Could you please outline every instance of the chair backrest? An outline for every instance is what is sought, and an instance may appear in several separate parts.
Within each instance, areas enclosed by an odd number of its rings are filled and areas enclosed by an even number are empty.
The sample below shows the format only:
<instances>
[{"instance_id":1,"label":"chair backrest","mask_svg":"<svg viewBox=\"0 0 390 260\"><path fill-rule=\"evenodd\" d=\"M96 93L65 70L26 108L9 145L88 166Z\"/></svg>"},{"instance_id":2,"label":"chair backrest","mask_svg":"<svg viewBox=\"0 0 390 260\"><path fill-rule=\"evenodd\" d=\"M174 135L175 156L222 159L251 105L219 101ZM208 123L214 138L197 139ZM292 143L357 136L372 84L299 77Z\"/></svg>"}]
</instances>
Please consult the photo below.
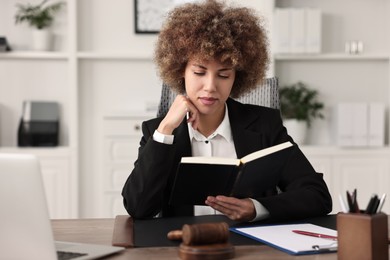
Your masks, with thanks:
<instances>
[{"instance_id":1,"label":"chair backrest","mask_svg":"<svg viewBox=\"0 0 390 260\"><path fill-rule=\"evenodd\" d=\"M271 78L268 78L260 85L254 89L238 98L234 99L242 103L258 105L273 108L280 109L279 95L278 84L278 80L275 76ZM170 89L166 84L163 84L161 94L161 96L158 108L157 115L159 117L165 116L174 100L177 94Z\"/></svg>"}]
</instances>

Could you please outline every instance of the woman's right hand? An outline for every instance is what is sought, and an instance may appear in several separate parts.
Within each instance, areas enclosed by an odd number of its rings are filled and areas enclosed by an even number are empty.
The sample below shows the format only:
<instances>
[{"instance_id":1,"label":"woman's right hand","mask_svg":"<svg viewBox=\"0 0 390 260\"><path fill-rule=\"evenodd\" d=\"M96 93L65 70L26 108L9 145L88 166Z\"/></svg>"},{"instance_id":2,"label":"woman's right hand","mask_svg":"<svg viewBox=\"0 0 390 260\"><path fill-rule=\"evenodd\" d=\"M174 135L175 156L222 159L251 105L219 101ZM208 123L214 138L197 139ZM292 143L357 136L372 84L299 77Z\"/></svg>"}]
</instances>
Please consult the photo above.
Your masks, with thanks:
<instances>
[{"instance_id":1,"label":"woman's right hand","mask_svg":"<svg viewBox=\"0 0 390 260\"><path fill-rule=\"evenodd\" d=\"M189 118L188 116L187 122L192 123L192 127L197 130L198 122L198 111L192 103L186 96L182 95L178 95L175 99L164 119L161 122L157 130L160 134L171 135L174 129L175 129L179 126L183 119L187 115L187 111L189 114Z\"/></svg>"}]
</instances>

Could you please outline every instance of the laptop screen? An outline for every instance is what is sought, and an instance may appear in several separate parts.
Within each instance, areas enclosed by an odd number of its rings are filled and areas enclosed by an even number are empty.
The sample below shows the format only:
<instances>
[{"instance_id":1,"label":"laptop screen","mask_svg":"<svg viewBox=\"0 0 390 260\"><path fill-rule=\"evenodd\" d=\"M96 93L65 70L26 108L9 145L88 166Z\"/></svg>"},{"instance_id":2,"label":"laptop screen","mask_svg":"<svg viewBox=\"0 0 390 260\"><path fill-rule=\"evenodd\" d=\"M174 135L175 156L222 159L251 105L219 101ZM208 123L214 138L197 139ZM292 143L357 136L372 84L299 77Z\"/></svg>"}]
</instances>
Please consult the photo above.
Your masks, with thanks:
<instances>
[{"instance_id":1,"label":"laptop screen","mask_svg":"<svg viewBox=\"0 0 390 260\"><path fill-rule=\"evenodd\" d=\"M39 162L38 158L33 155L17 154L5 154L0 153L0 243L1 247L0 256L0 260L8 260L33 259L48 260L57 259L57 256L65 256L68 260L70 256L74 259L94 259L111 254L122 251L123 247L115 247L108 245L100 245L54 241L47 206Z\"/></svg>"},{"instance_id":2,"label":"laptop screen","mask_svg":"<svg viewBox=\"0 0 390 260\"><path fill-rule=\"evenodd\" d=\"M0 259L29 259L33 257L37 259L57 259L48 212L38 158L32 155L16 154L0 154L0 207L1 211L0 218L0 243L2 248Z\"/></svg>"}]
</instances>

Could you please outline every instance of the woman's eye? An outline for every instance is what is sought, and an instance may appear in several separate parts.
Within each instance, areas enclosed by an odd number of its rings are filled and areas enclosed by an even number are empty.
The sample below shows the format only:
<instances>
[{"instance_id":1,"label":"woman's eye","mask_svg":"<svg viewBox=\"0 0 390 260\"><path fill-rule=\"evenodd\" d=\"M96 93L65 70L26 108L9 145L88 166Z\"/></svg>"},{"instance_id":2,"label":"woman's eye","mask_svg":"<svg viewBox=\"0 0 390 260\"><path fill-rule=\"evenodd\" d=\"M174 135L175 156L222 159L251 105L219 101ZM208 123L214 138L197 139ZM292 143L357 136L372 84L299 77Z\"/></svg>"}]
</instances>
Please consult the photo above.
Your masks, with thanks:
<instances>
[{"instance_id":1,"label":"woman's eye","mask_svg":"<svg viewBox=\"0 0 390 260\"><path fill-rule=\"evenodd\" d=\"M203 72L199 72L195 71L194 74L197 75L205 75L205 73Z\"/></svg>"},{"instance_id":2,"label":"woman's eye","mask_svg":"<svg viewBox=\"0 0 390 260\"><path fill-rule=\"evenodd\" d=\"M229 75L221 74L220 73L219 77L223 78L227 78L225 79L229 78Z\"/></svg>"}]
</instances>

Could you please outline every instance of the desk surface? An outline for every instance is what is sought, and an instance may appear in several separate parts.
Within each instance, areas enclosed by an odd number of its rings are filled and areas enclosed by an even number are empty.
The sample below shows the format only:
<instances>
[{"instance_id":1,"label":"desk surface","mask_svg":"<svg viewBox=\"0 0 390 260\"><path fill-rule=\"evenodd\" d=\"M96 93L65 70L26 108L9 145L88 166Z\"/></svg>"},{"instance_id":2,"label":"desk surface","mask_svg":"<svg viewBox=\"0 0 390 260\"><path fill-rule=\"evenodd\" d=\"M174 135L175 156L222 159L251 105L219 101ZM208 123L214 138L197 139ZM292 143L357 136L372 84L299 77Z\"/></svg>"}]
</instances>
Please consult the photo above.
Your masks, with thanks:
<instances>
[{"instance_id":1,"label":"desk surface","mask_svg":"<svg viewBox=\"0 0 390 260\"><path fill-rule=\"evenodd\" d=\"M52 225L55 239L62 241L90 243L107 245L111 245L115 219L73 219L71 220L52 220ZM321 260L326 260L337 259L337 253L315 255L293 256L265 245L260 245L258 246L235 246L236 259L273 259L277 260L284 259ZM178 259L178 247L153 247L149 248L129 248L122 252L107 258L106 259L162 259Z\"/></svg>"}]
</instances>

